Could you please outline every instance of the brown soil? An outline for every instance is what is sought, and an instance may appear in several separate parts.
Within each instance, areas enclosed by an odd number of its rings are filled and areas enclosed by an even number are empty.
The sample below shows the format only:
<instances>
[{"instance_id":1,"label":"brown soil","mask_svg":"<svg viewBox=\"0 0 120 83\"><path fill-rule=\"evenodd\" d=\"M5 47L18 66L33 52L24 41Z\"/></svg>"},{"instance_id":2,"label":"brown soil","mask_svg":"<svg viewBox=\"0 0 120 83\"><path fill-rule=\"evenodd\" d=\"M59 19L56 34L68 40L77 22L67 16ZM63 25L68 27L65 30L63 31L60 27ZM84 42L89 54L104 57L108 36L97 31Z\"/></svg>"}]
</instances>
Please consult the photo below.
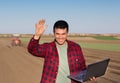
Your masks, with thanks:
<instances>
[{"instance_id":1,"label":"brown soil","mask_svg":"<svg viewBox=\"0 0 120 83\"><path fill-rule=\"evenodd\" d=\"M9 38L0 38L0 71L0 83L39 83L40 81L43 65L43 60L44 59L33 56L27 52L26 46L27 48L27 43L23 43L22 41L22 46L11 46L11 39ZM86 60L86 64L89 64L102 59L110 57L111 59L111 60L107 69L107 71L105 75L101 77L97 78L95 79L97 80L90 82L86 82L89 83L120 83L120 64L119 66L120 60L119 61L120 56L120 52L108 51L103 50L89 49L83 48L83 53L85 57ZM103 41L93 40L95 39L89 40L87 38L87 42L95 42L112 43L120 43L120 41ZM86 39L81 39L80 41L86 41ZM76 39L75 42L79 41L80 40Z\"/></svg>"}]
</instances>

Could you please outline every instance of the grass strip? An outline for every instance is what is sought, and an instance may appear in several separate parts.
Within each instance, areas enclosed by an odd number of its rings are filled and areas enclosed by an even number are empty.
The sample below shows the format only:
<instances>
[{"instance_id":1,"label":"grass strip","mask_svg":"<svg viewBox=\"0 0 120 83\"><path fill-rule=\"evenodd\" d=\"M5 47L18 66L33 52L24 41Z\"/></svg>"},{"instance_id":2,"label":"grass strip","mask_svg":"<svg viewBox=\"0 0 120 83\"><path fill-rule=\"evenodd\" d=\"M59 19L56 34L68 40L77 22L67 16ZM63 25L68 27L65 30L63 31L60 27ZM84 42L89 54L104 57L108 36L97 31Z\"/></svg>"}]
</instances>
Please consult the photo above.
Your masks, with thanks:
<instances>
[{"instance_id":1,"label":"grass strip","mask_svg":"<svg viewBox=\"0 0 120 83\"><path fill-rule=\"evenodd\" d=\"M97 49L103 50L114 51L120 52L120 44L110 44L96 43L78 43L80 44L82 48L86 48Z\"/></svg>"},{"instance_id":2,"label":"grass strip","mask_svg":"<svg viewBox=\"0 0 120 83\"><path fill-rule=\"evenodd\" d=\"M120 39L117 38L112 36L93 36L93 38L101 40L120 40Z\"/></svg>"}]
</instances>

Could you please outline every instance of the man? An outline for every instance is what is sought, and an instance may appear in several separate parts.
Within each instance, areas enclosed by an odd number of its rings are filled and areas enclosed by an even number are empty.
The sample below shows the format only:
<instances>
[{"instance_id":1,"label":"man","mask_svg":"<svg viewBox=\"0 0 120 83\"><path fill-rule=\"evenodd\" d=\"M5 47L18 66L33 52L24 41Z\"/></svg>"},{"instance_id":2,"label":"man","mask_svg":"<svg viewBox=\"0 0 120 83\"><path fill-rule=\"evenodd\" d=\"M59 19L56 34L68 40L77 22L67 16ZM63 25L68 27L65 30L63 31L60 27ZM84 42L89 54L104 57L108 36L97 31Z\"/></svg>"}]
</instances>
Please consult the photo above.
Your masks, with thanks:
<instances>
[{"instance_id":1,"label":"man","mask_svg":"<svg viewBox=\"0 0 120 83\"><path fill-rule=\"evenodd\" d=\"M44 32L47 27L47 25L45 25L45 20L40 20L36 25L36 31L34 35L30 41L28 45L28 50L31 54L35 56L42 57L44 58L44 66L42 75L40 83L77 83L77 82L70 79L67 76L71 74L76 73L85 69L86 69L85 59L84 58L81 47L77 44L69 40L67 40L68 33L69 29L68 23L67 22L63 20L59 20L54 24L53 29L54 37L54 41L53 41L49 43L39 44L39 41Z\"/></svg>"}]
</instances>

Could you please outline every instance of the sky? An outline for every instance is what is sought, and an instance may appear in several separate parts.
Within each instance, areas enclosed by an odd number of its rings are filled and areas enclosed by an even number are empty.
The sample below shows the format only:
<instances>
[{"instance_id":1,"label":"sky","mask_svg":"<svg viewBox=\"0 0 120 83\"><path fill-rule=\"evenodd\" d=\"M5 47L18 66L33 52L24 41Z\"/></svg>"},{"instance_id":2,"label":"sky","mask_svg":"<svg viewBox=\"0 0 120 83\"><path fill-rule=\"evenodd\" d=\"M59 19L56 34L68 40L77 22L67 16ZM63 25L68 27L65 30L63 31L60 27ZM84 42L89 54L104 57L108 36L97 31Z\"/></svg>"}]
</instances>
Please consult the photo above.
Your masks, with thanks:
<instances>
[{"instance_id":1,"label":"sky","mask_svg":"<svg viewBox=\"0 0 120 83\"><path fill-rule=\"evenodd\" d=\"M0 0L0 34L9 34L13 33L26 34L34 34L35 32L35 25L40 19L44 19L46 20L46 24L48 24L48 28L46 30L44 34L49 34L53 33L52 31L54 23L58 20L64 20L68 22L69 26L69 33L93 33L98 34L115 33L120 34L120 0L18 0Z\"/></svg>"}]
</instances>

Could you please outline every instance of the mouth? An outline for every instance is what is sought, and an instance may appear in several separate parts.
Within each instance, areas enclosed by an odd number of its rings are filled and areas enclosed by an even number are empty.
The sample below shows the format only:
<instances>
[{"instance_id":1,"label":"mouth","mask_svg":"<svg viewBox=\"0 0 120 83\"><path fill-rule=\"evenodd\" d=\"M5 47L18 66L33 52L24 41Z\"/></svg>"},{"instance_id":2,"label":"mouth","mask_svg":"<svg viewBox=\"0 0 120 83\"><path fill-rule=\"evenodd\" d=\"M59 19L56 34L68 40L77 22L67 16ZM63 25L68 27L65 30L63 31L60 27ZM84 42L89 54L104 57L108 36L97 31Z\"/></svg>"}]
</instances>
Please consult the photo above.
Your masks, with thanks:
<instances>
[{"instance_id":1,"label":"mouth","mask_svg":"<svg viewBox=\"0 0 120 83\"><path fill-rule=\"evenodd\" d=\"M57 41L63 42L63 40L59 40Z\"/></svg>"}]
</instances>

